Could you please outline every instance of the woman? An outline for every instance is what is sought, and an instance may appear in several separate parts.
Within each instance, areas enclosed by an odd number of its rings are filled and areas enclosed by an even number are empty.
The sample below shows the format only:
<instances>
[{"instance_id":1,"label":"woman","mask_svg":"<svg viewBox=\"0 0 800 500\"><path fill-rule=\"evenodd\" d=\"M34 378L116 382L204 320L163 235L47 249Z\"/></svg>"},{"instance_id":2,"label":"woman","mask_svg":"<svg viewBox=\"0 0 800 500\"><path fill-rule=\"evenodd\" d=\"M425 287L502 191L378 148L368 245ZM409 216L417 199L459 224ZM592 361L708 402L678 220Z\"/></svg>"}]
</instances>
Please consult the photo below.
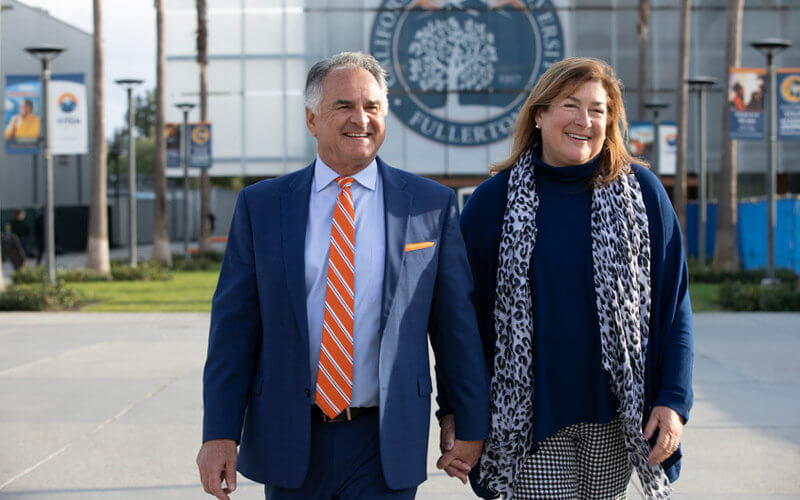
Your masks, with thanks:
<instances>
[{"instance_id":1,"label":"woman","mask_svg":"<svg viewBox=\"0 0 800 500\"><path fill-rule=\"evenodd\" d=\"M517 124L511 157L494 168L496 174L477 188L464 209L461 222L476 286L474 298L488 363L492 371L492 429L479 464L470 475L475 491L489 499L493 492L515 500L537 498L624 498L631 472L635 467L647 498L667 498L679 471L679 439L692 402L691 379L693 338L686 266L679 225L664 189L654 174L635 163L622 141L627 125L620 88L612 69L603 61L574 57L553 65L540 79L522 108Z\"/></svg>"}]
</instances>

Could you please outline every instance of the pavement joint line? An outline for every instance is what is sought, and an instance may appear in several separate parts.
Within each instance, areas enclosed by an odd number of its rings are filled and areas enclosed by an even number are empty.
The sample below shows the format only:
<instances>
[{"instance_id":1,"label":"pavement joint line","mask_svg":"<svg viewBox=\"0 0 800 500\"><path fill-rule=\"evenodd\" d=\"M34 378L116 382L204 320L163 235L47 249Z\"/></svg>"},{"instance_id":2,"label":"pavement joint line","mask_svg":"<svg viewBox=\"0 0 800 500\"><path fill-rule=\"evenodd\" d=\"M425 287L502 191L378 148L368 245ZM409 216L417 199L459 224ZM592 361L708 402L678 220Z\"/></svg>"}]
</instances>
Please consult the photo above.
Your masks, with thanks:
<instances>
[{"instance_id":1,"label":"pavement joint line","mask_svg":"<svg viewBox=\"0 0 800 500\"><path fill-rule=\"evenodd\" d=\"M14 372L44 363L55 361L65 356L86 350L90 350L109 343L106 341L88 345L69 350L53 355L42 358L26 363L13 367L2 370L0 370L0 377L5 376Z\"/></svg>"},{"instance_id":2,"label":"pavement joint line","mask_svg":"<svg viewBox=\"0 0 800 500\"><path fill-rule=\"evenodd\" d=\"M0 491L4 490L7 486L30 473L59 455L75 444L87 439L96 434L105 427L110 424L115 422L141 403L151 398L164 390L172 384L193 372L194 368L182 374L171 378L166 382L154 390L149 392L141 398L129 404L116 414L102 422L94 428L50 454L35 464L27 468L9 479L0 485Z\"/></svg>"}]
</instances>

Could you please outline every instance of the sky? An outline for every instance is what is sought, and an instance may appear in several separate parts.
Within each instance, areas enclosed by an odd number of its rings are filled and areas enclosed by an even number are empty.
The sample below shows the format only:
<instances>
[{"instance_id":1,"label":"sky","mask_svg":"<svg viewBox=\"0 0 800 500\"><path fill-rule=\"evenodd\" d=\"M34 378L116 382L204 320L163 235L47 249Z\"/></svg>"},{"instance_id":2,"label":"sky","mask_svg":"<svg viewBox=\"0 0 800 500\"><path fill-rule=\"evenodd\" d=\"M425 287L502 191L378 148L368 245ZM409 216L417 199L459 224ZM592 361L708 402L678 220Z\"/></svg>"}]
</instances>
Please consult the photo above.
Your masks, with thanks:
<instances>
[{"instance_id":1,"label":"sky","mask_svg":"<svg viewBox=\"0 0 800 500\"><path fill-rule=\"evenodd\" d=\"M140 78L145 81L134 95L144 94L143 90L155 88L155 11L152 0L102 0L105 76L105 101L106 136L111 137L115 129L126 127L127 100L125 91L113 81L122 78ZM42 8L48 11L50 15L90 33L93 33L93 0L19 0L28 5Z\"/></svg>"}]
</instances>

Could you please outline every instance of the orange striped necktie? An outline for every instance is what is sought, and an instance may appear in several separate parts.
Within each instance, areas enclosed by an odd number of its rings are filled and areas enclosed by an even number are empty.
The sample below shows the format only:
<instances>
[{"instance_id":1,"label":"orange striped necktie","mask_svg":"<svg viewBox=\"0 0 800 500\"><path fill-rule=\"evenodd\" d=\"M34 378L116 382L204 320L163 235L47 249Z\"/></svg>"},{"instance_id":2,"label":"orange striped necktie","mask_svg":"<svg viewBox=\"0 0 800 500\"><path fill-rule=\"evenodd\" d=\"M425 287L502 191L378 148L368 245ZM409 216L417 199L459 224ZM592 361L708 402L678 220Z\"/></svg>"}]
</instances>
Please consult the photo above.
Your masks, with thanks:
<instances>
[{"instance_id":1,"label":"orange striped necktie","mask_svg":"<svg viewBox=\"0 0 800 500\"><path fill-rule=\"evenodd\" d=\"M352 393L353 354L354 264L355 229L354 218L354 206L350 188L355 179L351 177L337 177L336 181L340 188L333 216L323 323L323 330L317 377L316 394L315 402L329 418L335 418L350 405Z\"/></svg>"}]
</instances>

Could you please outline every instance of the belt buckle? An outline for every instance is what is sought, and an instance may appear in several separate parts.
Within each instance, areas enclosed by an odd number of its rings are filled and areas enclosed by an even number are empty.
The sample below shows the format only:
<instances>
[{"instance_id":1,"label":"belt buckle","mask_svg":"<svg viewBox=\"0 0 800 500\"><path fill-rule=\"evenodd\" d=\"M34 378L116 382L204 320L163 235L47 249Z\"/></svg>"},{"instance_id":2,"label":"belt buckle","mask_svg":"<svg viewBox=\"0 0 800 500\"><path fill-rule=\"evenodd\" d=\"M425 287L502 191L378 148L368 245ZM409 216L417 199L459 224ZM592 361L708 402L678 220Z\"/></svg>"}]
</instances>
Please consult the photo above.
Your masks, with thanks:
<instances>
[{"instance_id":1,"label":"belt buckle","mask_svg":"<svg viewBox=\"0 0 800 500\"><path fill-rule=\"evenodd\" d=\"M345 410L335 417L332 418L327 416L324 412L322 412L323 422L328 423L335 423L349 421L353 419L351 412L351 408L348 406Z\"/></svg>"}]
</instances>

